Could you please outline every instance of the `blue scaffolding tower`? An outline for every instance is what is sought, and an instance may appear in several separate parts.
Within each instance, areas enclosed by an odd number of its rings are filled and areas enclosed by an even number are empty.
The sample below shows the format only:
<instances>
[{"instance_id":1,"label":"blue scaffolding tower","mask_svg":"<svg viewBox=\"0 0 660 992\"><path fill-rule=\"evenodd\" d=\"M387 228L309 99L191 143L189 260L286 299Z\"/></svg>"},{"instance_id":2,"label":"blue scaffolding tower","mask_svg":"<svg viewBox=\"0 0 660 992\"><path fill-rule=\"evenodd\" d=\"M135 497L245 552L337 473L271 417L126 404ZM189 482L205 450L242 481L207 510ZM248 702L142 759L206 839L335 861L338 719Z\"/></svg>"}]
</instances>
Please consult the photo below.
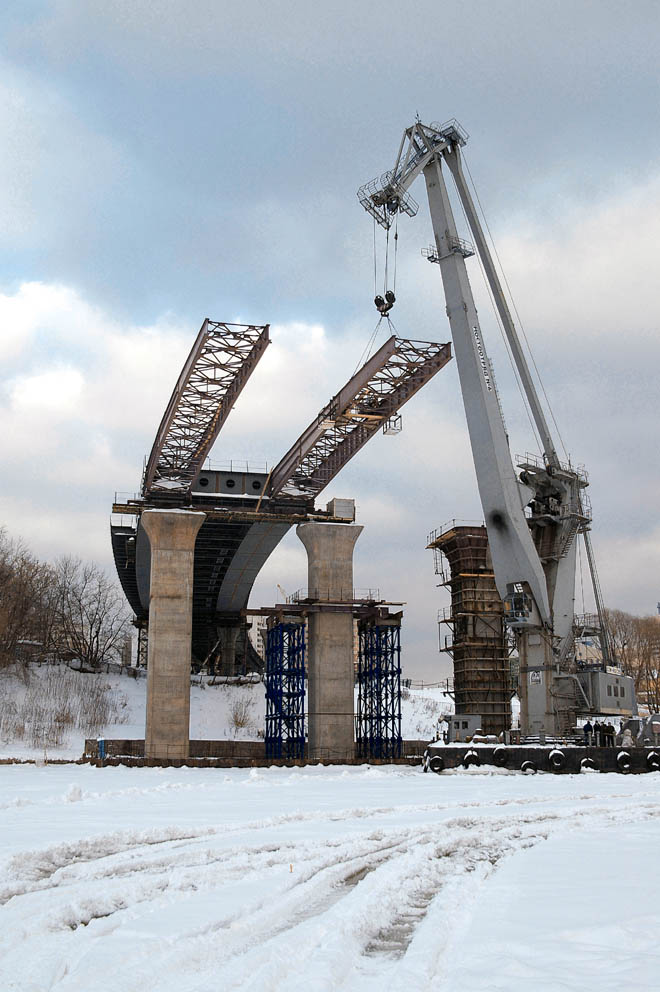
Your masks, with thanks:
<instances>
[{"instance_id":1,"label":"blue scaffolding tower","mask_svg":"<svg viewBox=\"0 0 660 992\"><path fill-rule=\"evenodd\" d=\"M358 682L358 711L356 725L357 755L366 758L387 758L400 757L402 752L401 715L400 625L396 623L379 624L363 620L359 625Z\"/></svg>"},{"instance_id":2,"label":"blue scaffolding tower","mask_svg":"<svg viewBox=\"0 0 660 992\"><path fill-rule=\"evenodd\" d=\"M267 758L303 758L305 746L305 627L303 622L278 622L267 630L266 663L266 700L265 741Z\"/></svg>"}]
</instances>

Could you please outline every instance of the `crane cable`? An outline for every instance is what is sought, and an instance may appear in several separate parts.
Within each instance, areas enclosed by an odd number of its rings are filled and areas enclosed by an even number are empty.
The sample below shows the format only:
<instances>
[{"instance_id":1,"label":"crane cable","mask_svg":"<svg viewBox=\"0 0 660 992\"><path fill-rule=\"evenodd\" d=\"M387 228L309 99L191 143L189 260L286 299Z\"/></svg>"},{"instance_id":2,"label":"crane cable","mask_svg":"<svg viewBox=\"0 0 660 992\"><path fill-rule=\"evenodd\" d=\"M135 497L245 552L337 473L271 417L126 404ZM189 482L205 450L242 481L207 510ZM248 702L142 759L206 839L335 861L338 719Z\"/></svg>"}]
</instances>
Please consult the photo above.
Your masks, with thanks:
<instances>
[{"instance_id":1,"label":"crane cable","mask_svg":"<svg viewBox=\"0 0 660 992\"><path fill-rule=\"evenodd\" d=\"M355 368L353 375L355 375L362 365L367 361L371 354L374 344L379 332L380 326L385 317L381 315L376 324L366 344Z\"/></svg>"},{"instance_id":2,"label":"crane cable","mask_svg":"<svg viewBox=\"0 0 660 992\"><path fill-rule=\"evenodd\" d=\"M393 335L398 335L396 329L389 315L382 315L379 319L362 353L353 373L355 375L361 367L371 356L374 345L379 332L380 326L385 319L389 329Z\"/></svg>"},{"instance_id":3,"label":"crane cable","mask_svg":"<svg viewBox=\"0 0 660 992\"><path fill-rule=\"evenodd\" d=\"M462 156L479 209L495 256L506 287L530 358L539 384L565 456L569 461L569 457L550 402L537 365L519 313L503 266L474 181L465 155Z\"/></svg>"},{"instance_id":4,"label":"crane cable","mask_svg":"<svg viewBox=\"0 0 660 992\"><path fill-rule=\"evenodd\" d=\"M386 243L385 256L384 275L383 292L387 289L388 278L389 258L389 248L390 226L388 225L386 232Z\"/></svg>"},{"instance_id":5,"label":"crane cable","mask_svg":"<svg viewBox=\"0 0 660 992\"><path fill-rule=\"evenodd\" d=\"M394 326L388 314L381 314L374 329L371 333L355 369L354 374L370 357L379 332L381 323L385 319L391 331L396 334ZM387 293L389 269L389 254L390 228L388 225L386 236L385 261L383 279L383 294ZM373 251L374 273L374 292L377 296L378 290L376 220L374 216L373 223ZM393 266L393 293L396 288L398 241L398 212L395 219Z\"/></svg>"},{"instance_id":6,"label":"crane cable","mask_svg":"<svg viewBox=\"0 0 660 992\"><path fill-rule=\"evenodd\" d=\"M395 295L396 291L397 263L398 241L398 211L395 216L394 250L394 261L393 284L392 289ZM385 290L387 290L387 286L385 286Z\"/></svg>"}]
</instances>

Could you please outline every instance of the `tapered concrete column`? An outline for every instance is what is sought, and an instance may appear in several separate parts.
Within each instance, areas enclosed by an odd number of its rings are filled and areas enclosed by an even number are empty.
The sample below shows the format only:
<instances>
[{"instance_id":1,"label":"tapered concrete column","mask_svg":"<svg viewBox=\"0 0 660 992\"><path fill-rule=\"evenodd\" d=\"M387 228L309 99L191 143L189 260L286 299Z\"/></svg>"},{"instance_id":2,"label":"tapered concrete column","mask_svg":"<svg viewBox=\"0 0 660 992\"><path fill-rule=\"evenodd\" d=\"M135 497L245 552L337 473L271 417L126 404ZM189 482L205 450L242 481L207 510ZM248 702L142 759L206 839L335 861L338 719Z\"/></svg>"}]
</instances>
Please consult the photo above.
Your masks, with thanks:
<instances>
[{"instance_id":1,"label":"tapered concrete column","mask_svg":"<svg viewBox=\"0 0 660 992\"><path fill-rule=\"evenodd\" d=\"M151 550L146 730L145 755L149 758L186 758L189 754L190 683L194 549L196 536L205 518L205 513L179 510L145 510L141 517L141 524L149 539Z\"/></svg>"},{"instance_id":2,"label":"tapered concrete column","mask_svg":"<svg viewBox=\"0 0 660 992\"><path fill-rule=\"evenodd\" d=\"M216 664L216 674L230 677L235 675L236 667L236 644L240 630L238 626L222 628L219 632L219 639L218 643L219 653L219 658Z\"/></svg>"},{"instance_id":3,"label":"tapered concrete column","mask_svg":"<svg viewBox=\"0 0 660 992\"><path fill-rule=\"evenodd\" d=\"M346 612L318 612L309 614L308 679L308 715L309 737L308 752L310 758L352 758L354 754L354 651L352 611L349 604L353 602L353 552L355 543L362 530L361 526L310 522L297 526L297 533L306 548L308 557L308 596L313 599L347 604Z\"/></svg>"}]
</instances>

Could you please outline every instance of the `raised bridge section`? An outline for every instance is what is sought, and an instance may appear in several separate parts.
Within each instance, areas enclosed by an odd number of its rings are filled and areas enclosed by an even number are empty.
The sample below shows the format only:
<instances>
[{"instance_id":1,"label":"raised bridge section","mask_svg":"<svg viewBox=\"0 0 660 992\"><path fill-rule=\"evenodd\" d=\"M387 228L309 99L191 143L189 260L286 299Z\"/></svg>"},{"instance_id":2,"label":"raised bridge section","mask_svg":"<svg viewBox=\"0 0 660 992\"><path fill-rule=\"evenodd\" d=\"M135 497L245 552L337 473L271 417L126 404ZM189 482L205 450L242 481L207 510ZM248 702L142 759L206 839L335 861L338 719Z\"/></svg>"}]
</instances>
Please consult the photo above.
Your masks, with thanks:
<instances>
[{"instance_id":1,"label":"raised bridge section","mask_svg":"<svg viewBox=\"0 0 660 992\"><path fill-rule=\"evenodd\" d=\"M200 666L219 655L224 629L238 627L233 672L258 668L261 662L247 639L244 612L257 575L283 536L296 523L311 519L336 520L328 511L316 510L313 502L341 469L396 412L451 359L450 345L391 337L351 378L327 404L270 473L203 470L202 466L237 397L269 342L268 326L223 324L205 319L166 409L145 469L141 497L113 506L113 512L122 515L122 523L111 527L113 552L121 584L140 625L148 623L150 552L148 537L139 522L142 509L173 504L203 510L208 514L196 540L193 588L193 663Z\"/></svg>"},{"instance_id":2,"label":"raised bridge section","mask_svg":"<svg viewBox=\"0 0 660 992\"><path fill-rule=\"evenodd\" d=\"M269 325L242 325L217 322L206 318L183 368L162 419L145 470L142 487L142 496L166 494L171 497L185 497L203 464L240 393L251 375L269 343Z\"/></svg>"}]
</instances>

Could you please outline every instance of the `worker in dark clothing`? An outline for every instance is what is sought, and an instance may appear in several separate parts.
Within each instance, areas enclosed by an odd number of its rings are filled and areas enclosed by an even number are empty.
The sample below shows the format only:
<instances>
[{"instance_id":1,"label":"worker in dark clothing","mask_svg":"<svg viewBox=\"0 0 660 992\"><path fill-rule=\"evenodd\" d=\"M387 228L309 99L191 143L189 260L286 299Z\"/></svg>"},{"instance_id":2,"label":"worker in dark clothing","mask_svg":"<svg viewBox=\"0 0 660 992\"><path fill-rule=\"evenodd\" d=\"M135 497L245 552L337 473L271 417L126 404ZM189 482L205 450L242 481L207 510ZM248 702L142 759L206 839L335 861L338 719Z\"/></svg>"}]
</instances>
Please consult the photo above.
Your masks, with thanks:
<instances>
[{"instance_id":1,"label":"worker in dark clothing","mask_svg":"<svg viewBox=\"0 0 660 992\"><path fill-rule=\"evenodd\" d=\"M602 746L602 729L601 724L597 721L595 721L593 726L594 740L596 746Z\"/></svg>"},{"instance_id":2,"label":"worker in dark clothing","mask_svg":"<svg viewBox=\"0 0 660 992\"><path fill-rule=\"evenodd\" d=\"M588 719L583 728L584 736L584 740L585 746L590 746L592 742L592 737L594 729Z\"/></svg>"},{"instance_id":3,"label":"worker in dark clothing","mask_svg":"<svg viewBox=\"0 0 660 992\"><path fill-rule=\"evenodd\" d=\"M607 746L611 747L615 747L616 739L616 732L615 728L611 722L606 726L607 742Z\"/></svg>"}]
</instances>

